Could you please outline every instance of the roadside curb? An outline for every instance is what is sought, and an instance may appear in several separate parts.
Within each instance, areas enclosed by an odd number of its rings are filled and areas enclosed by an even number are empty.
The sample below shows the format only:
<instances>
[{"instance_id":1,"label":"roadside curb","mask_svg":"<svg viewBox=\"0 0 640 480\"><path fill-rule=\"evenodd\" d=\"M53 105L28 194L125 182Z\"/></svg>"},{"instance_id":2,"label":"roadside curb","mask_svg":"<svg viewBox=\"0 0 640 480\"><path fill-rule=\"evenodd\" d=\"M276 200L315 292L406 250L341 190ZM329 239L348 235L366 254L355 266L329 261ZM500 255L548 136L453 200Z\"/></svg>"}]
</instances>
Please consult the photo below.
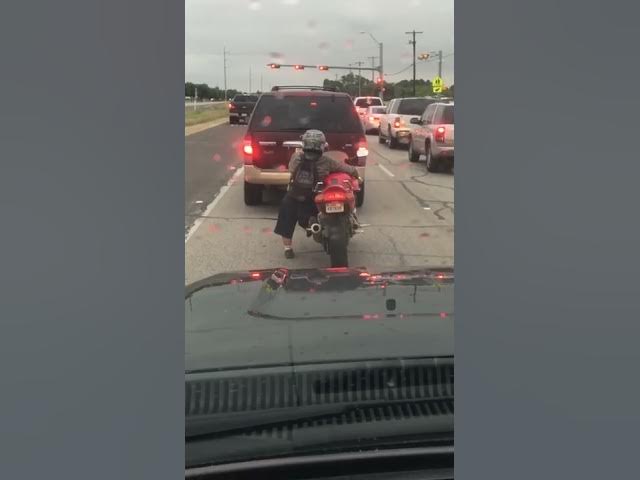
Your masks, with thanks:
<instances>
[{"instance_id":1,"label":"roadside curb","mask_svg":"<svg viewBox=\"0 0 640 480\"><path fill-rule=\"evenodd\" d=\"M185 128L185 137L198 133L203 131L223 124L228 123L228 119L225 117L216 120L200 124L193 125Z\"/></svg>"}]
</instances>

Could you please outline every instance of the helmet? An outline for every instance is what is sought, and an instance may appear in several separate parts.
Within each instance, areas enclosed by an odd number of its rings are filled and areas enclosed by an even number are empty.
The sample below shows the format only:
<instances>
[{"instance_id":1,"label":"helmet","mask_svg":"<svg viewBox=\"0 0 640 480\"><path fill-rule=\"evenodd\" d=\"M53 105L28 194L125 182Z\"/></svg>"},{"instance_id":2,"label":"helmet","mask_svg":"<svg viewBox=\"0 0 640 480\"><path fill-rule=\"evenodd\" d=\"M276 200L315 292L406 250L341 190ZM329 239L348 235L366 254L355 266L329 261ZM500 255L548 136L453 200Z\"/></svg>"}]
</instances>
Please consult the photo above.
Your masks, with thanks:
<instances>
[{"instance_id":1,"label":"helmet","mask_svg":"<svg viewBox=\"0 0 640 480\"><path fill-rule=\"evenodd\" d=\"M302 137L302 148L304 152L314 152L321 153L325 151L326 145L326 140L325 136L323 132L319 130L307 130Z\"/></svg>"}]
</instances>

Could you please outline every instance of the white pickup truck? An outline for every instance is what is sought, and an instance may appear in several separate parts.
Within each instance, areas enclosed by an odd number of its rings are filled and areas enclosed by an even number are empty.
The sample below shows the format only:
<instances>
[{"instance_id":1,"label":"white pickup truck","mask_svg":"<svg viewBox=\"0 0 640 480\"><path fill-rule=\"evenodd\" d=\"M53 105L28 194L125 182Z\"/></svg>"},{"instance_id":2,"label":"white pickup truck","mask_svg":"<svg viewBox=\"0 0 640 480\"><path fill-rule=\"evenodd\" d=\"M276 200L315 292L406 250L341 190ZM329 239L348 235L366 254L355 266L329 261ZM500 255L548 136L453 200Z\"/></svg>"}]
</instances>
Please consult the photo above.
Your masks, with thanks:
<instances>
[{"instance_id":1,"label":"white pickup truck","mask_svg":"<svg viewBox=\"0 0 640 480\"><path fill-rule=\"evenodd\" d=\"M389 148L395 149L400 145L408 145L410 141L413 125L410 120L413 118L420 118L429 105L438 101L438 98L426 97L410 97L406 98L398 98L391 100L386 109L386 113L380 116L380 125L378 134L379 138L379 144L388 143Z\"/></svg>"}]
</instances>

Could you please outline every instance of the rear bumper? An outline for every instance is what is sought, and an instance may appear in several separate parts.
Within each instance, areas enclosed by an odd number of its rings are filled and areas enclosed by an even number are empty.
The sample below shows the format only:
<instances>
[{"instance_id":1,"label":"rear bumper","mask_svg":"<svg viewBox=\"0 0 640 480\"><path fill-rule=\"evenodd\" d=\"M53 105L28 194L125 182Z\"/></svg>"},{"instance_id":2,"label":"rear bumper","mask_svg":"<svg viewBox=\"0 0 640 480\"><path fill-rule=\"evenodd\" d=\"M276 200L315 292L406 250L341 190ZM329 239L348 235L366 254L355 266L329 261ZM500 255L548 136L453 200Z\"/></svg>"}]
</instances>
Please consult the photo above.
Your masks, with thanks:
<instances>
[{"instance_id":1,"label":"rear bumper","mask_svg":"<svg viewBox=\"0 0 640 480\"><path fill-rule=\"evenodd\" d=\"M432 145L432 154L438 157L445 158L453 158L454 156L454 147L448 147L444 146L440 147L441 146Z\"/></svg>"},{"instance_id":2,"label":"rear bumper","mask_svg":"<svg viewBox=\"0 0 640 480\"><path fill-rule=\"evenodd\" d=\"M290 174L288 171L264 170L252 165L244 165L244 179L247 183L264 185L283 186L287 186L290 180ZM365 167L356 167L361 178L365 179Z\"/></svg>"},{"instance_id":3,"label":"rear bumper","mask_svg":"<svg viewBox=\"0 0 640 480\"><path fill-rule=\"evenodd\" d=\"M392 132L392 133L397 141L402 144L408 144L410 141L411 135L411 131L408 129L397 129L399 130L395 130L395 135L393 131Z\"/></svg>"}]
</instances>

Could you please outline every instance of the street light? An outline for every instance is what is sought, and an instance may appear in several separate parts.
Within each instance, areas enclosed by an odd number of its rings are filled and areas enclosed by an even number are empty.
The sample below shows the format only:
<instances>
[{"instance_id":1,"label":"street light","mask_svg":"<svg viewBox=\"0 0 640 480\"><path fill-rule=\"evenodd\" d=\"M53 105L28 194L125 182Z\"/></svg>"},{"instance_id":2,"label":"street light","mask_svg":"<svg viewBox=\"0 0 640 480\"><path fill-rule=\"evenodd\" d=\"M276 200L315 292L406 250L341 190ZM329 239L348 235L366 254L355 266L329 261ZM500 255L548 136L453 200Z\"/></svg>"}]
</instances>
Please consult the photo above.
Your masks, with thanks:
<instances>
[{"instance_id":1,"label":"street light","mask_svg":"<svg viewBox=\"0 0 640 480\"><path fill-rule=\"evenodd\" d=\"M380 61L379 70L380 77L383 81L384 79L383 64L383 43L378 41L370 32L361 31L360 34L368 34L371 38L379 47L379 57ZM384 88L382 85L381 89L381 93L383 92Z\"/></svg>"}]
</instances>

